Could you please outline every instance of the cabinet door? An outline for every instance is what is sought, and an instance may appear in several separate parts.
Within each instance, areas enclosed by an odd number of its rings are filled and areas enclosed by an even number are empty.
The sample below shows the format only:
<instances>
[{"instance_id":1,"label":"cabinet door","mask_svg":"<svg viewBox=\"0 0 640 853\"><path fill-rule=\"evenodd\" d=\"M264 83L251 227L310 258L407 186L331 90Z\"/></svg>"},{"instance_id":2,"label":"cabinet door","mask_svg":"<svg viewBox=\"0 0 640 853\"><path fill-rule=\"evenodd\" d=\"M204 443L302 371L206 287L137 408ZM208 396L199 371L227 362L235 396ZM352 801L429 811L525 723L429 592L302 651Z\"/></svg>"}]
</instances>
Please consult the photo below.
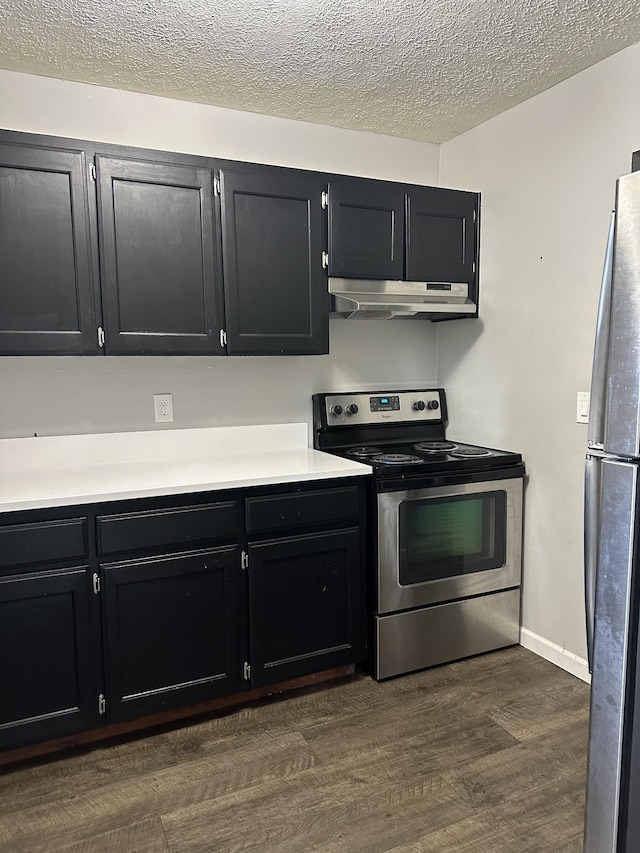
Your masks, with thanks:
<instances>
[{"instance_id":1,"label":"cabinet door","mask_svg":"<svg viewBox=\"0 0 640 853\"><path fill-rule=\"evenodd\" d=\"M101 679L98 619L87 567L81 567L0 578L0 751L55 738L99 725L98 698Z\"/></svg>"},{"instance_id":2,"label":"cabinet door","mask_svg":"<svg viewBox=\"0 0 640 853\"><path fill-rule=\"evenodd\" d=\"M97 325L94 314L92 290L93 286L90 246L85 156L83 152L0 144L0 354L88 354L97 352Z\"/></svg>"},{"instance_id":3,"label":"cabinet door","mask_svg":"<svg viewBox=\"0 0 640 853\"><path fill-rule=\"evenodd\" d=\"M242 618L238 575L242 574L237 548L227 547L171 556L105 565L101 567L105 607L105 647L107 674L107 713L111 721L135 718L179 706L198 703L240 689L242 682L241 651L246 618Z\"/></svg>"},{"instance_id":4,"label":"cabinet door","mask_svg":"<svg viewBox=\"0 0 640 853\"><path fill-rule=\"evenodd\" d=\"M398 280L404 277L404 234L405 194L403 188L377 181L349 178L337 178L331 181L329 188L329 272L330 276Z\"/></svg>"},{"instance_id":5,"label":"cabinet door","mask_svg":"<svg viewBox=\"0 0 640 853\"><path fill-rule=\"evenodd\" d=\"M228 354L318 354L328 352L328 293L322 264L323 230L321 195L325 185L321 177L299 175L291 172L275 175L271 172L235 172L223 170L221 174L223 256L227 341Z\"/></svg>"},{"instance_id":6,"label":"cabinet door","mask_svg":"<svg viewBox=\"0 0 640 853\"><path fill-rule=\"evenodd\" d=\"M100 250L105 329L105 350L107 354L220 354L221 300L217 287L214 257L214 233L211 171L206 168L117 159L99 155L96 159L98 188Z\"/></svg>"},{"instance_id":7,"label":"cabinet door","mask_svg":"<svg viewBox=\"0 0 640 853\"><path fill-rule=\"evenodd\" d=\"M442 282L472 282L474 278L474 263L476 256L476 224L475 219L478 197L475 193L433 187L413 187L407 194L407 280Z\"/></svg>"},{"instance_id":8,"label":"cabinet door","mask_svg":"<svg viewBox=\"0 0 640 853\"><path fill-rule=\"evenodd\" d=\"M251 682L255 686L277 682L360 660L365 656L364 585L361 563L359 529L347 529L252 544L249 548L249 579Z\"/></svg>"}]
</instances>

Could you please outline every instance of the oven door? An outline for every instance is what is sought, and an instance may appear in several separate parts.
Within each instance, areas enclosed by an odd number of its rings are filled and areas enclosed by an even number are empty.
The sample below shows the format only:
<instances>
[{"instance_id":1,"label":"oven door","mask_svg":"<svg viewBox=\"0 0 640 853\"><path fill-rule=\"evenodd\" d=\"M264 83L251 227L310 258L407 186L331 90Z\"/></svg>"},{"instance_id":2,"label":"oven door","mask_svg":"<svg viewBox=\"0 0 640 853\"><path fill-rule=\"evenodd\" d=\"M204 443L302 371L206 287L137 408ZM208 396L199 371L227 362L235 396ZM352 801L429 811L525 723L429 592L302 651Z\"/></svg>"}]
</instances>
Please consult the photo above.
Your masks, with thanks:
<instances>
[{"instance_id":1,"label":"oven door","mask_svg":"<svg viewBox=\"0 0 640 853\"><path fill-rule=\"evenodd\" d=\"M378 496L378 613L383 614L519 586L521 573L522 513L523 479L516 478L383 493Z\"/></svg>"}]
</instances>

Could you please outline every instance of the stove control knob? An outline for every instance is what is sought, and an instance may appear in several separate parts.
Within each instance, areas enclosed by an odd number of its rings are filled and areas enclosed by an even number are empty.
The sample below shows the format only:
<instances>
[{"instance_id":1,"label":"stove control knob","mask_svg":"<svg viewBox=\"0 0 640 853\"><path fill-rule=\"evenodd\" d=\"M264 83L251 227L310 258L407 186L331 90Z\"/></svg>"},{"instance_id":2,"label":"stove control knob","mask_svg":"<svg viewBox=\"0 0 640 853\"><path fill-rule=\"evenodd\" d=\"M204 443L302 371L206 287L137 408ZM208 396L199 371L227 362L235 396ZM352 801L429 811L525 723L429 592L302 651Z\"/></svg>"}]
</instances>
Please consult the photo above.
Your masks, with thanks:
<instances>
[{"instance_id":1,"label":"stove control knob","mask_svg":"<svg viewBox=\"0 0 640 853\"><path fill-rule=\"evenodd\" d=\"M345 410L348 415L353 415L357 414L359 409L358 408L357 404L353 403L346 406Z\"/></svg>"},{"instance_id":2,"label":"stove control knob","mask_svg":"<svg viewBox=\"0 0 640 853\"><path fill-rule=\"evenodd\" d=\"M342 414L343 410L342 406L338 404L337 404L330 407L330 413L335 416L338 416Z\"/></svg>"},{"instance_id":3,"label":"stove control knob","mask_svg":"<svg viewBox=\"0 0 640 853\"><path fill-rule=\"evenodd\" d=\"M438 400L432 400L427 404L427 408L430 410L436 410L440 408L440 405Z\"/></svg>"},{"instance_id":4,"label":"stove control knob","mask_svg":"<svg viewBox=\"0 0 640 853\"><path fill-rule=\"evenodd\" d=\"M415 401L412 405L413 410L418 411L423 411L426 407L425 402L421 400L417 401Z\"/></svg>"}]
</instances>

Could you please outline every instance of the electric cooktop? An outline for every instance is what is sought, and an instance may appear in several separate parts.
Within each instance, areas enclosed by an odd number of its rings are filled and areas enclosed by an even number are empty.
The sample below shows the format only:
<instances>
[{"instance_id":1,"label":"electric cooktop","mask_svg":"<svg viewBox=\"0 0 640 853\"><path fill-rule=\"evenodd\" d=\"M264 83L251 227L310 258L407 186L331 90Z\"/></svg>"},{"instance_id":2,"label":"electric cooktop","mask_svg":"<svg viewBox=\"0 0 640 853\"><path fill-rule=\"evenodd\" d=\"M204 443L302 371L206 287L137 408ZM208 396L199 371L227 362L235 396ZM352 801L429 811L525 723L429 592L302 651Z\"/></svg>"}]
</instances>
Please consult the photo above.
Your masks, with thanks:
<instances>
[{"instance_id":1,"label":"electric cooktop","mask_svg":"<svg viewBox=\"0 0 640 853\"><path fill-rule=\"evenodd\" d=\"M518 453L479 446L448 439L445 432L447 421L446 395L444 389L423 389L414 391L374 392L350 392L314 395L314 446L326 452L364 462L372 466L377 478L411 475L429 475L451 472L477 471L522 464L522 457Z\"/></svg>"}]
</instances>

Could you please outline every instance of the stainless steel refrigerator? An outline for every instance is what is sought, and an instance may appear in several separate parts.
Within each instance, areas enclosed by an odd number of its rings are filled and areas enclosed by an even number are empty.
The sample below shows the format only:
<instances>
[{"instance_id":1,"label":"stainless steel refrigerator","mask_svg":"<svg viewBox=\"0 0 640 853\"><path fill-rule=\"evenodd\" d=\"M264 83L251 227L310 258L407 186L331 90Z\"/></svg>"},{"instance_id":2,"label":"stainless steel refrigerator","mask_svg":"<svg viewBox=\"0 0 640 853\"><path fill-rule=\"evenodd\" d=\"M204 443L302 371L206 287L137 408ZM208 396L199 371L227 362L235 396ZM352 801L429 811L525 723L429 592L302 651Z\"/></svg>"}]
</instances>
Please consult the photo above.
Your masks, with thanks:
<instances>
[{"instance_id":1,"label":"stainless steel refrigerator","mask_svg":"<svg viewBox=\"0 0 640 853\"><path fill-rule=\"evenodd\" d=\"M591 707L584 853L637 853L640 849L640 661L638 624L640 613L640 245L640 171L618 179L615 206L609 234L599 306L593 368L585 486L585 583L589 666L592 673Z\"/></svg>"}]
</instances>

